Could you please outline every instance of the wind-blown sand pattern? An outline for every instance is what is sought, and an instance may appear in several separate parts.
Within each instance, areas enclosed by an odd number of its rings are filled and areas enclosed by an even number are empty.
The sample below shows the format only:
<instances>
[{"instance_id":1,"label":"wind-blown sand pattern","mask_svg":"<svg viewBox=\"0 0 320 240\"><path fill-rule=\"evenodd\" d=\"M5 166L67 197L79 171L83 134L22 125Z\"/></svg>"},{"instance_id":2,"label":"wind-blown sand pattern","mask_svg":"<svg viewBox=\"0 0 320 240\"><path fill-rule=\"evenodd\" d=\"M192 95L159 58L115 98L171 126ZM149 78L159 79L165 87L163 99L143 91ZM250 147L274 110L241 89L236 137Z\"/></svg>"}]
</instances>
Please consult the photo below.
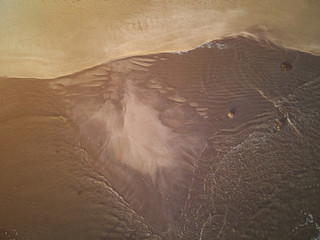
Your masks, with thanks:
<instances>
[{"instance_id":1,"label":"wind-blown sand pattern","mask_svg":"<svg viewBox=\"0 0 320 240\"><path fill-rule=\"evenodd\" d=\"M237 37L210 42L190 51L157 54L125 58L107 63L66 76L53 79L28 79L2 78L0 82L1 96L0 129L1 133L0 204L0 233L17 231L21 239L264 239L300 239L305 236L310 239L317 236L320 212L318 204L320 172L318 134L319 116L320 58L306 53L283 49L267 41L257 41L249 38ZM286 60L293 65L291 71L281 71L280 66ZM278 133L276 129L278 120L287 119ZM227 113L231 110L235 116L230 120Z\"/></svg>"},{"instance_id":2,"label":"wind-blown sand pattern","mask_svg":"<svg viewBox=\"0 0 320 240\"><path fill-rule=\"evenodd\" d=\"M320 38L320 2L316 0L271 0L265 1L247 0L165 0L161 1L155 0L97 0L93 1L77 0L62 1L56 0L46 1L42 0L14 1L4 0L0 2L0 76L48 78L63 76L116 59L133 56L164 52L185 51L195 48L209 41L237 35L251 36L257 39L268 40L276 43L281 46L320 55Z\"/></svg>"}]
</instances>

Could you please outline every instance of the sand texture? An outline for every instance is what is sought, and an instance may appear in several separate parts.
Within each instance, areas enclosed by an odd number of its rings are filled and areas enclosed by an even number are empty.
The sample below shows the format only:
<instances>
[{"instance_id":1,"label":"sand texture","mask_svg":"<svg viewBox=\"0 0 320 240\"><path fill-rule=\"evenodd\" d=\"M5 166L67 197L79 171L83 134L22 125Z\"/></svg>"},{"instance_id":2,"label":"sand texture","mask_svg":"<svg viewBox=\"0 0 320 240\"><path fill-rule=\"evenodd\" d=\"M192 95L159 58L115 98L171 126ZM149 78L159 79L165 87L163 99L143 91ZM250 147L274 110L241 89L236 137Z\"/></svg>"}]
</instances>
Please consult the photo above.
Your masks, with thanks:
<instances>
[{"instance_id":1,"label":"sand texture","mask_svg":"<svg viewBox=\"0 0 320 240\"><path fill-rule=\"evenodd\" d=\"M256 38L270 40L282 46L319 55L320 37L320 1L284 0L280 1L274 0L263 1L247 0L203 0L199 1L187 0L125 0L106 1L102 0L89 1L81 0L60 1L56 0L37 0L19 1L1 0L0 5L0 76L19 77L51 78L73 73L112 60L129 56L144 55L154 53L188 50L215 39L219 39L231 35L250 35Z\"/></svg>"},{"instance_id":2,"label":"sand texture","mask_svg":"<svg viewBox=\"0 0 320 240\"><path fill-rule=\"evenodd\" d=\"M237 37L212 41L190 51L135 56L109 62L68 75L52 79L14 78L1 78L0 83L0 236L6 231L23 239L256 239L310 239L317 236L320 211L318 203L320 192L319 136L318 131L320 111L319 103L320 73L320 58L310 54L281 48L267 41L257 41L251 38ZM291 68L283 72L281 65L285 62L290 63ZM233 117L227 116L232 111ZM278 129L279 121L283 123Z\"/></svg>"}]
</instances>

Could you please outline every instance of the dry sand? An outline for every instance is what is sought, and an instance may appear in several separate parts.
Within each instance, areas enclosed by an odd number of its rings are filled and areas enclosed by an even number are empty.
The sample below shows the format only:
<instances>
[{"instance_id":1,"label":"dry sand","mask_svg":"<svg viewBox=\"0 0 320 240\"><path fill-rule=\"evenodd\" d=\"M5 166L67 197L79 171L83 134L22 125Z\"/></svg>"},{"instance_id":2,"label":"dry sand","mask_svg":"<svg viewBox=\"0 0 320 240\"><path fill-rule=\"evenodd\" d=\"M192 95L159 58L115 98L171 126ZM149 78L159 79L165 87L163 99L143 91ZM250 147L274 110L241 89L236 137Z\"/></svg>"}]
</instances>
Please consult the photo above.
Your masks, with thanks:
<instances>
[{"instance_id":1,"label":"dry sand","mask_svg":"<svg viewBox=\"0 0 320 240\"><path fill-rule=\"evenodd\" d=\"M261 1L248 0L240 1L236 0L180 1L149 1L145 0L133 1L105 1L101 0L93 1L46 1L42 0L20 1L1 0L0 5L0 76L11 76L44 78L55 77L73 73L89 67L126 56L191 49L209 41L236 34L249 34L271 40L283 46L313 53L319 54L319 47L320 31L318 22L320 22L320 1L283 0Z\"/></svg>"}]
</instances>

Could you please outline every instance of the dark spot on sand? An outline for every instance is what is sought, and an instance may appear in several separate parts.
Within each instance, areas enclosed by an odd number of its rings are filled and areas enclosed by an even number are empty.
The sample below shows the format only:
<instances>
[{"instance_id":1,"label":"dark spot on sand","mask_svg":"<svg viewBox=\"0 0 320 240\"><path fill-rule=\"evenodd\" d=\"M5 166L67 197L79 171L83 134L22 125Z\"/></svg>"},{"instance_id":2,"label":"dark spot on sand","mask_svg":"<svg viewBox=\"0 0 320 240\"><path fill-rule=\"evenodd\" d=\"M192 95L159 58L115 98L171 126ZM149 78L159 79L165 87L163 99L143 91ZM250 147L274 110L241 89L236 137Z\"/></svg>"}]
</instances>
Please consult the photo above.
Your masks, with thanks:
<instances>
[{"instance_id":1,"label":"dark spot on sand","mask_svg":"<svg viewBox=\"0 0 320 240\"><path fill-rule=\"evenodd\" d=\"M288 62L287 61L283 62L280 66L281 71L290 71L292 69L292 65Z\"/></svg>"}]
</instances>

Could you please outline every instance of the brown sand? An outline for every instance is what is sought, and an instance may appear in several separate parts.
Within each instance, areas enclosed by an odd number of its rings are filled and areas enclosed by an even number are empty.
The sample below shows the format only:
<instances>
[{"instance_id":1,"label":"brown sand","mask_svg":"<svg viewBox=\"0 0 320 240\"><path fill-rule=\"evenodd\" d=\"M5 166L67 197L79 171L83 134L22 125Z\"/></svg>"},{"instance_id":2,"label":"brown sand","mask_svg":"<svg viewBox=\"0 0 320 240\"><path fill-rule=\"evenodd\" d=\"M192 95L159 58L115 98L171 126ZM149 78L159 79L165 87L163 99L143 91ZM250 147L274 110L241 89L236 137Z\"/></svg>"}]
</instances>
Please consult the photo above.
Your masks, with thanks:
<instances>
[{"instance_id":1,"label":"brown sand","mask_svg":"<svg viewBox=\"0 0 320 240\"><path fill-rule=\"evenodd\" d=\"M299 52L287 51L267 42L258 42L242 37L209 43L186 53L169 53L129 58L105 64L67 76L49 80L3 78L0 82L1 100L0 177L0 226L6 229L17 228L20 234L31 239L141 239L148 236L152 239L158 239L158 234L166 238L177 239L198 239L203 235L217 237L224 228L223 222L230 222L226 237L232 233L231 228L243 228L254 213L242 213L245 200L261 203L258 185L265 189L264 181L268 181L270 175L275 183L286 177L295 165L281 165L288 168L284 173L274 174L275 169L264 163L281 164L276 158L260 159L255 151L242 164L237 161L226 160L228 155L245 145L244 153L273 138L278 108L298 114L296 110L281 103L284 97L292 98L299 87L316 80L315 76L319 76L319 58ZM253 166L264 166L263 172L250 172L249 179L250 188L243 188L239 193L233 182L244 178L241 171L253 161L257 161ZM294 66L291 71L282 72L278 65L287 60ZM288 125L287 134L298 134L299 127ZM236 117L229 119L226 113L231 109L236 113ZM237 222L225 219L225 214L232 214ZM234 168L233 162L241 164L239 168ZM256 184L257 178L261 175L261 184ZM231 163L230 171L224 167ZM267 152L277 152L276 148ZM234 239L240 238L242 231Z\"/></svg>"}]
</instances>

